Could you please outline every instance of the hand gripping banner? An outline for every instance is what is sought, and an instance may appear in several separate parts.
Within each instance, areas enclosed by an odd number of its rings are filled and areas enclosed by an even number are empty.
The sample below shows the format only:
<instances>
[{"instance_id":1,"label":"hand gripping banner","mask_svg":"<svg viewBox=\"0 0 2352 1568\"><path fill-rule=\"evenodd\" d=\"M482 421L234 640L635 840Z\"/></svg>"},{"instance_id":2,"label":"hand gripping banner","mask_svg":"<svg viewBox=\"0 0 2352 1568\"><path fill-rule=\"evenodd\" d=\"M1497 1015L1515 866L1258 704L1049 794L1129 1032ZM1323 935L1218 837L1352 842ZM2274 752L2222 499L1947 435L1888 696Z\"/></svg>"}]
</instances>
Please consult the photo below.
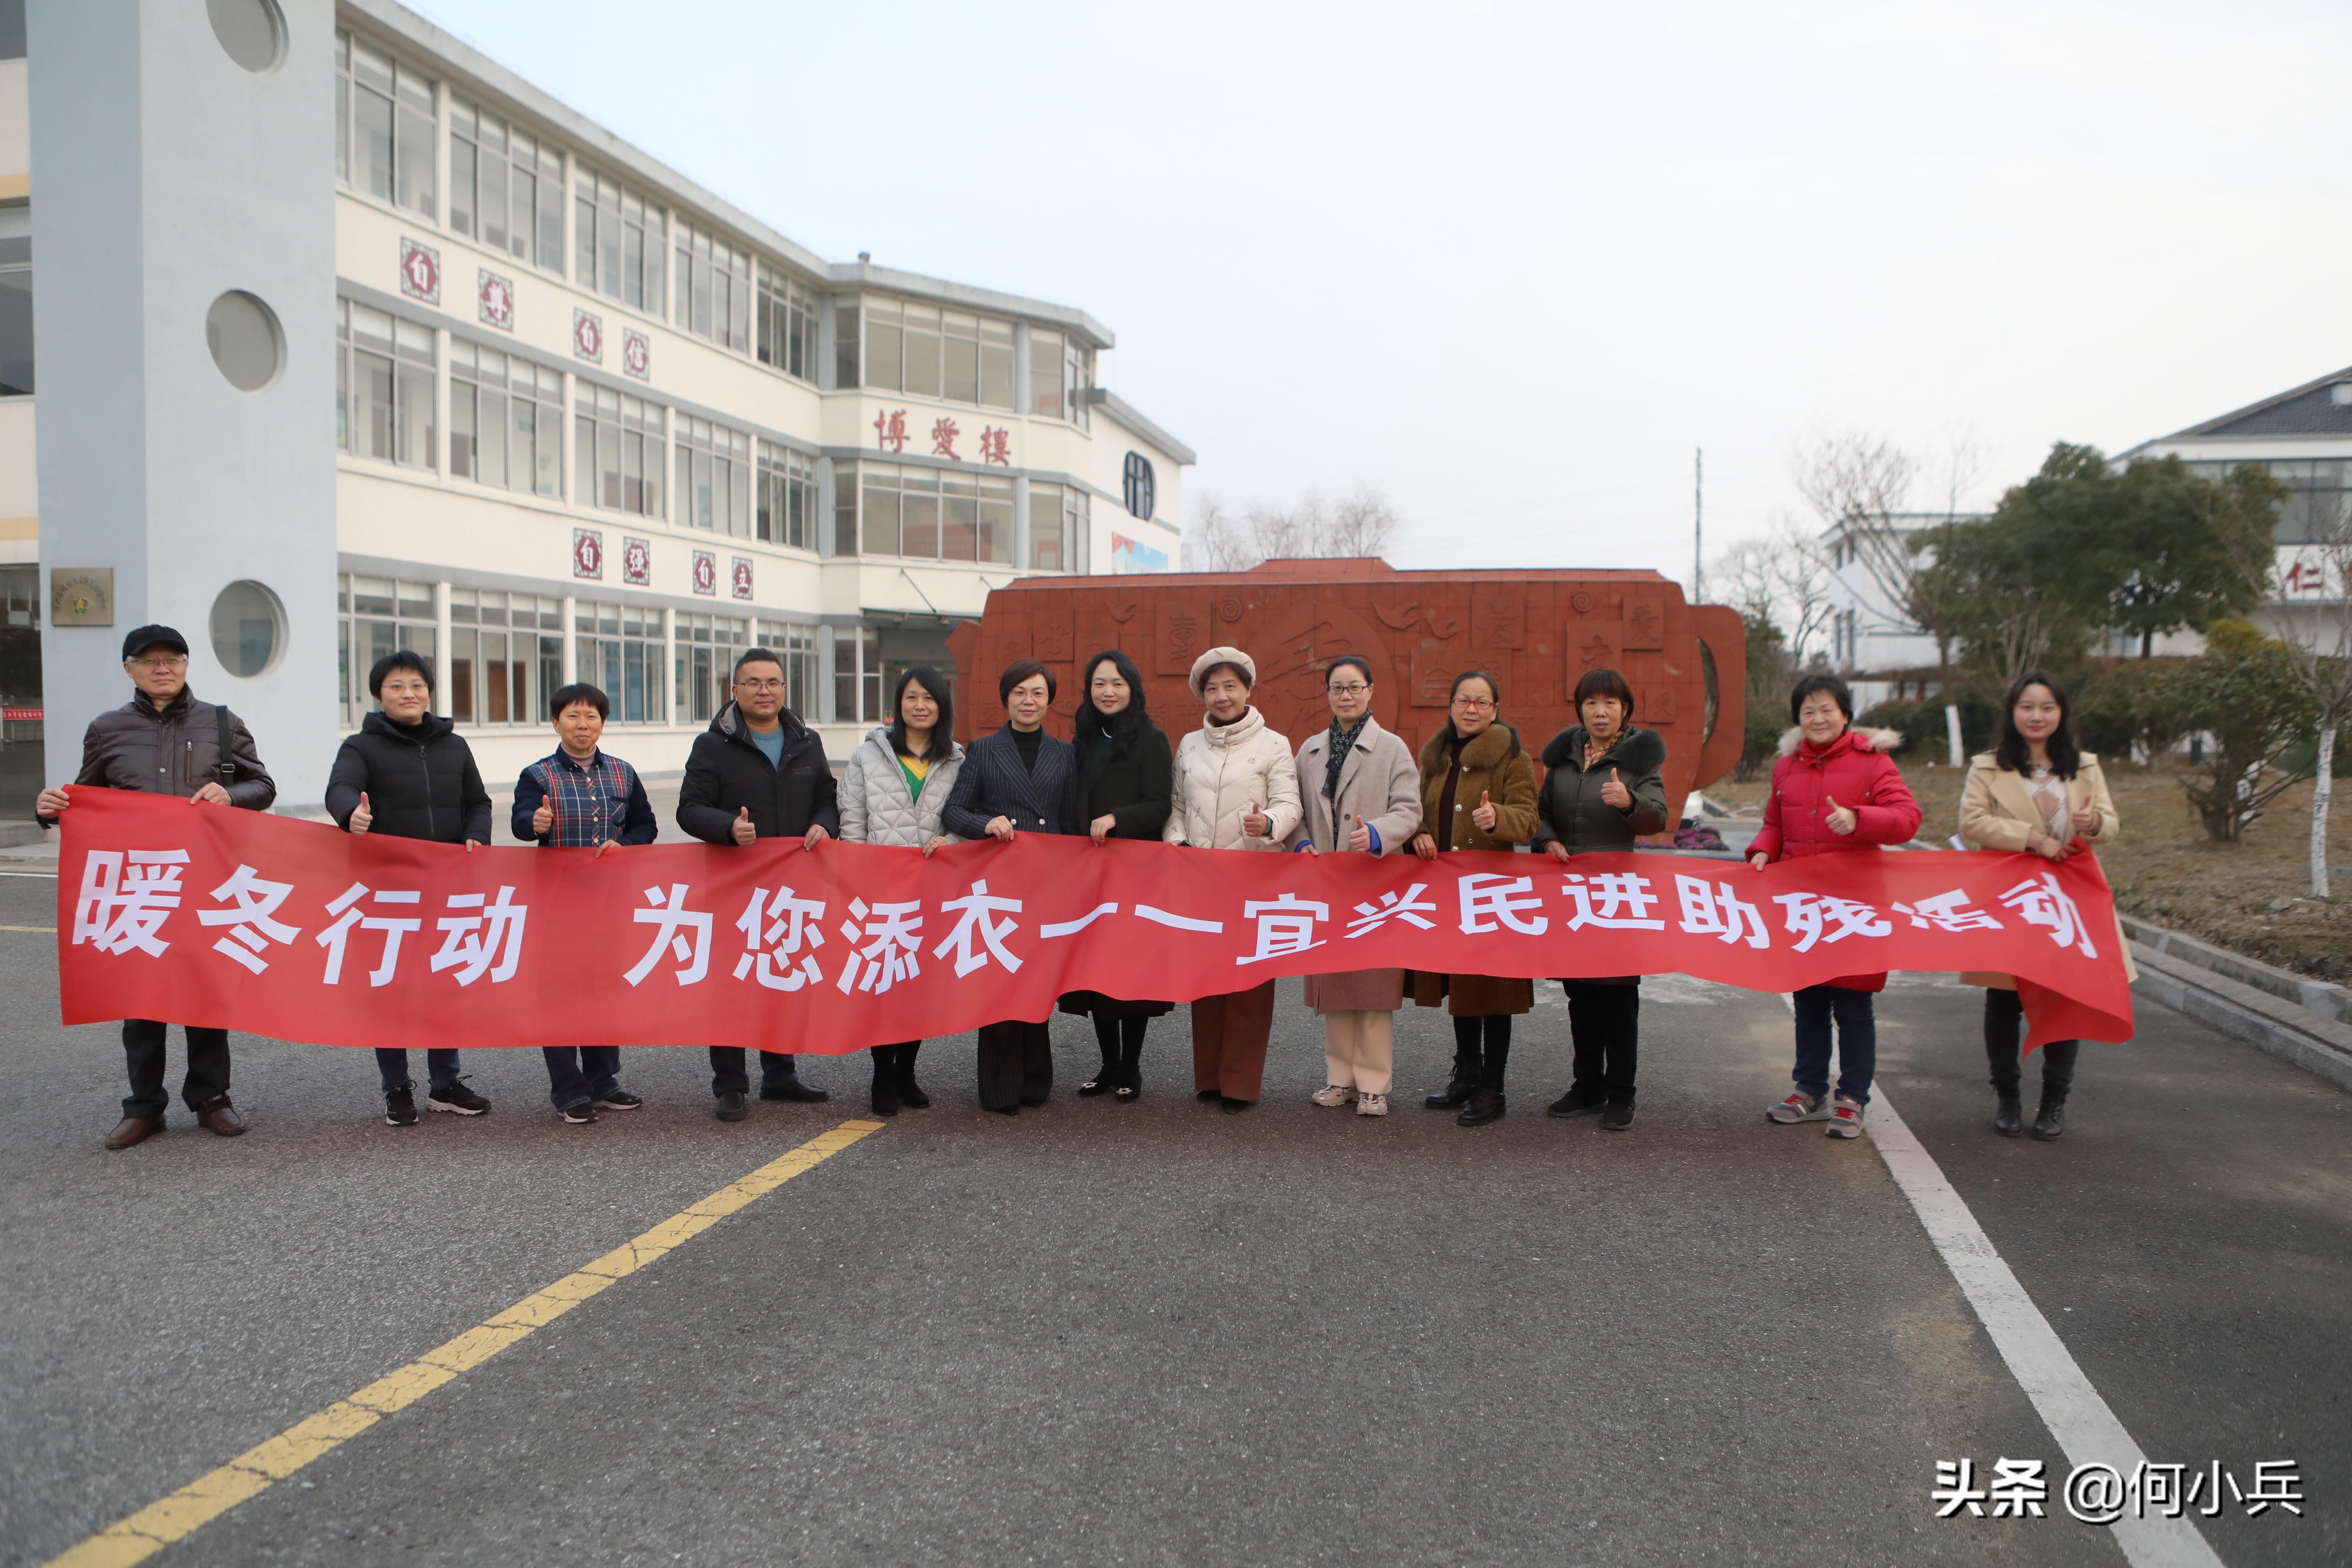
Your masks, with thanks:
<instances>
[{"instance_id":1,"label":"hand gripping banner","mask_svg":"<svg viewBox=\"0 0 2352 1568\"><path fill-rule=\"evenodd\" d=\"M1273 976L1386 967L1538 978L1675 973L1769 992L1895 969L2000 971L2021 978L2034 1045L2057 1038L2129 1039L2132 1011L2109 891L2093 857L1864 851L1782 862L1759 873L1738 863L1653 854L1305 856L1029 835L938 852L777 839L741 848L688 844L607 850L463 847L344 834L324 825L140 794L77 787L63 826L57 945L64 1023L147 1017L350 1047L730 1044L826 1054L1046 1016L1066 991L1176 1002L1249 988Z\"/></svg>"}]
</instances>

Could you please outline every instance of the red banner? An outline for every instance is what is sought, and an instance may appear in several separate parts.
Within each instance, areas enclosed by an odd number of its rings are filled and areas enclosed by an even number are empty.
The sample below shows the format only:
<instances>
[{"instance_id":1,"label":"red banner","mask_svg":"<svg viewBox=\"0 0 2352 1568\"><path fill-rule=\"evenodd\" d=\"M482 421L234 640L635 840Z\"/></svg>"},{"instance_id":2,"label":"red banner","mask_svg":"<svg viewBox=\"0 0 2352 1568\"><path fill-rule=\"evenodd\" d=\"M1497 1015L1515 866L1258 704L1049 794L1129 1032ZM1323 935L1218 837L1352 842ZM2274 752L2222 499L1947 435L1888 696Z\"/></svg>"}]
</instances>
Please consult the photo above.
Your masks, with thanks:
<instances>
[{"instance_id":1,"label":"red banner","mask_svg":"<svg viewBox=\"0 0 2352 1568\"><path fill-rule=\"evenodd\" d=\"M1545 978L1675 973L1771 992L1882 970L1994 970L2023 979L2032 1039L2129 1039L2133 1024L2110 894L2094 859L1939 852L1857 853L1794 860L1758 872L1733 862L1645 854L1551 857L1458 852L1433 859L1224 852L1037 835L953 847L928 859L908 849L775 839L749 847L658 846L606 851L461 847L345 834L318 824L133 793L77 787L66 816L58 885L58 965L66 1024L142 1016L352 1047L732 1044L827 1054L1048 1015L1058 994L1077 989L1177 1002L1254 986L1270 976L1383 967Z\"/></svg>"}]
</instances>

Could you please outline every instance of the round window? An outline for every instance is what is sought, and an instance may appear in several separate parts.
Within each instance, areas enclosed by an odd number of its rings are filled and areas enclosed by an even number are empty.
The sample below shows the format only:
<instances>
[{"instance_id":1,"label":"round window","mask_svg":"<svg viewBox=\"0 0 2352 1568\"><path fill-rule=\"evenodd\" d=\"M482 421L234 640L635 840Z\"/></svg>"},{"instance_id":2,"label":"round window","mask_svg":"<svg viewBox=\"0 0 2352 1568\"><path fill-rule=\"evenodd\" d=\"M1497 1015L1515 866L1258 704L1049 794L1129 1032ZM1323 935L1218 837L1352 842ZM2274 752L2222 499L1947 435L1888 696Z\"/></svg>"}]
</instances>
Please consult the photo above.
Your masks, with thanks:
<instances>
[{"instance_id":1,"label":"round window","mask_svg":"<svg viewBox=\"0 0 2352 1568\"><path fill-rule=\"evenodd\" d=\"M287 27L276 0L205 0L208 17L218 42L232 59L244 69L257 74L273 70L284 58Z\"/></svg>"},{"instance_id":2,"label":"round window","mask_svg":"<svg viewBox=\"0 0 2352 1568\"><path fill-rule=\"evenodd\" d=\"M1123 477L1125 508L1139 521L1151 521L1155 506L1155 476L1152 465L1145 456L1139 452L1130 451L1125 458Z\"/></svg>"},{"instance_id":3,"label":"round window","mask_svg":"<svg viewBox=\"0 0 2352 1568\"><path fill-rule=\"evenodd\" d=\"M231 384L247 393L260 390L273 383L284 363L283 334L274 312L257 297L239 289L219 295L208 311L205 326L207 346L218 369Z\"/></svg>"},{"instance_id":4,"label":"round window","mask_svg":"<svg viewBox=\"0 0 2352 1568\"><path fill-rule=\"evenodd\" d=\"M214 652L228 673L243 679L259 676L273 666L281 652L286 636L285 616L279 598L268 587L251 580L242 580L229 584L215 600L210 617L210 636Z\"/></svg>"}]
</instances>

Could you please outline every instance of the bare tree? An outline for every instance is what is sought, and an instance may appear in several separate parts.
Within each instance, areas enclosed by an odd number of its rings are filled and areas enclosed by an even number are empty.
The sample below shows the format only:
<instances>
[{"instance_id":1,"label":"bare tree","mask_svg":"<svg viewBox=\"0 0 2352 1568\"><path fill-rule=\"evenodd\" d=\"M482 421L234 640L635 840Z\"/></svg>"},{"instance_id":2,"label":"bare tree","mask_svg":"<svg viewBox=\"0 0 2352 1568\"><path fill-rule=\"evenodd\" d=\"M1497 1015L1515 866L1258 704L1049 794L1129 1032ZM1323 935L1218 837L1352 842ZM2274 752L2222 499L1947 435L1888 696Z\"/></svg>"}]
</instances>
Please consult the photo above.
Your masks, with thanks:
<instances>
[{"instance_id":1,"label":"bare tree","mask_svg":"<svg viewBox=\"0 0 2352 1568\"><path fill-rule=\"evenodd\" d=\"M1333 505L1323 522L1321 552L1337 557L1381 556L1393 542L1402 521L1386 499L1362 484Z\"/></svg>"},{"instance_id":2,"label":"bare tree","mask_svg":"<svg viewBox=\"0 0 2352 1568\"><path fill-rule=\"evenodd\" d=\"M1192 519L1182 536L1181 567L1188 572L1225 572L1244 570L1256 563L1248 558L1248 549L1234 521L1228 515L1221 501L1213 496L1202 495L1194 503Z\"/></svg>"},{"instance_id":3,"label":"bare tree","mask_svg":"<svg viewBox=\"0 0 2352 1568\"><path fill-rule=\"evenodd\" d=\"M1936 517L1947 527L1959 521L1961 499L1975 483L1983 461L1974 435L1961 429L1950 435L1932 479L1920 459L1884 437L1850 429L1820 436L1791 457L1792 481L1828 531L1843 542L1876 592L1879 610L1901 623L1901 629L1931 637L1937 644L1939 668L1948 686L1957 605L1949 602L1949 578L1927 572L1937 540ZM1925 479L1939 493L1926 516L1910 505L1913 489Z\"/></svg>"},{"instance_id":4,"label":"bare tree","mask_svg":"<svg viewBox=\"0 0 2352 1568\"><path fill-rule=\"evenodd\" d=\"M1402 523L1392 506L1380 493L1362 485L1334 504L1310 490L1297 504L1287 508L1253 502L1237 520L1213 497L1202 496L1195 504L1185 535L1183 564L1188 571L1245 571L1271 559L1349 557L1381 554L1393 540Z\"/></svg>"},{"instance_id":5,"label":"bare tree","mask_svg":"<svg viewBox=\"0 0 2352 1568\"><path fill-rule=\"evenodd\" d=\"M1835 614L1830 595L1832 574L1828 563L1807 531L1791 517L1777 517L1769 534L1738 541L1719 552L1707 570L1707 581L1722 597L1744 614L1767 621L1780 629L1790 661L1802 666Z\"/></svg>"}]
</instances>

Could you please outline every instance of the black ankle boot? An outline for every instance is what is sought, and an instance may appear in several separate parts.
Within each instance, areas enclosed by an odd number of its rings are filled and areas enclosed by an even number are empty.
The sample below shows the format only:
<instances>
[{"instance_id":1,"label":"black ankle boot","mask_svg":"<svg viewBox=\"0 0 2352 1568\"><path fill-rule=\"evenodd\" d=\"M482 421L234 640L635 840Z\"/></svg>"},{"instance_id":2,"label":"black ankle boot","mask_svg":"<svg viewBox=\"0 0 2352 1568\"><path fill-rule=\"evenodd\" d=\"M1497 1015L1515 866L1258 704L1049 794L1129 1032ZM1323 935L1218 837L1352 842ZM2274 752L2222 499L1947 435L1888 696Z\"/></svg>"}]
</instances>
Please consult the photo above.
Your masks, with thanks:
<instances>
[{"instance_id":1,"label":"black ankle boot","mask_svg":"<svg viewBox=\"0 0 2352 1568\"><path fill-rule=\"evenodd\" d=\"M1426 1095L1423 1102L1426 1109L1445 1110L1457 1110L1467 1104L1477 1090L1481 1076L1481 1063L1475 1055L1457 1048L1448 1085L1444 1090Z\"/></svg>"},{"instance_id":2,"label":"black ankle boot","mask_svg":"<svg viewBox=\"0 0 2352 1568\"><path fill-rule=\"evenodd\" d=\"M1478 1126L1498 1120L1506 1113L1506 1096L1498 1089L1482 1088L1474 1092L1457 1117L1457 1124L1464 1126Z\"/></svg>"},{"instance_id":3,"label":"black ankle boot","mask_svg":"<svg viewBox=\"0 0 2352 1568\"><path fill-rule=\"evenodd\" d=\"M2045 1091L2040 1109L2032 1129L2032 1134L2039 1141L2053 1141L2062 1136L2064 1131L2065 1095L2062 1094L2053 1096Z\"/></svg>"},{"instance_id":4,"label":"black ankle boot","mask_svg":"<svg viewBox=\"0 0 2352 1568\"><path fill-rule=\"evenodd\" d=\"M878 1064L871 1086L871 1109L876 1115L886 1117L894 1116L899 1111L901 1102L894 1075L886 1068Z\"/></svg>"},{"instance_id":5,"label":"black ankle boot","mask_svg":"<svg viewBox=\"0 0 2352 1568\"><path fill-rule=\"evenodd\" d=\"M1992 1130L2001 1136L2012 1138L2019 1136L2022 1131L2020 1092L2017 1084L1995 1084L1998 1097L1997 1110L1991 1123Z\"/></svg>"}]
</instances>

